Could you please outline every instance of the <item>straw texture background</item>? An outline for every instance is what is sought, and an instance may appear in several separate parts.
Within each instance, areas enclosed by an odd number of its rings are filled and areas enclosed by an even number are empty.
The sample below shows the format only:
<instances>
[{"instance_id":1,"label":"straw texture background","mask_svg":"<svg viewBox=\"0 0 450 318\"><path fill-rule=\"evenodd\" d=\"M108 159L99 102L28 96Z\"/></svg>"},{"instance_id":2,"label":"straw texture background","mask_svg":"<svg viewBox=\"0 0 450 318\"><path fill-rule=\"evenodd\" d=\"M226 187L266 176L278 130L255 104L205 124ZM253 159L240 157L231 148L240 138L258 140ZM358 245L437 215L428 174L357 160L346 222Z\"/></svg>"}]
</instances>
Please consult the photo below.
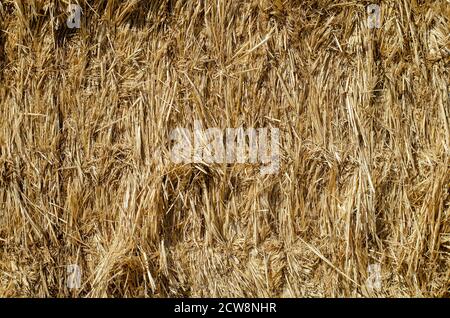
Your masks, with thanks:
<instances>
[{"instance_id":1,"label":"straw texture background","mask_svg":"<svg viewBox=\"0 0 450 318\"><path fill-rule=\"evenodd\" d=\"M83 7L81 29L66 28L68 1L1 0L0 5L0 296L103 297L199 297L206 296L237 297L393 297L448 297L450 293L449 131L450 37L450 4L449 0L372 1L382 8L382 26L378 29L368 29L366 8L370 1L286 0L235 0L73 1ZM277 175L261 176L255 164L173 164L169 159L171 130L178 126L192 129L194 120L200 120L205 127L269 127L280 128L281 166ZM78 264L82 270L81 289L67 289L66 265ZM381 264L381 289L367 288L368 265Z\"/></svg>"}]
</instances>

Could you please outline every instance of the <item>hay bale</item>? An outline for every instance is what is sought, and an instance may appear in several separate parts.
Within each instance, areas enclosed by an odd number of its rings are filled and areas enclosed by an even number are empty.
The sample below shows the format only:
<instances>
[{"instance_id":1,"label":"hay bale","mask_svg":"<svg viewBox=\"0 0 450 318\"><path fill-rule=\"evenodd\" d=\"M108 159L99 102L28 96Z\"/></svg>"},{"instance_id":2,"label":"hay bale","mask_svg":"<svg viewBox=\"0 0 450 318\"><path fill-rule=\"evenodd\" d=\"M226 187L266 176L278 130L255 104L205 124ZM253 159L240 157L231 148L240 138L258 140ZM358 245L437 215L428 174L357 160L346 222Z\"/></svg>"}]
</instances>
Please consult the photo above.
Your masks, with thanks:
<instances>
[{"instance_id":1,"label":"hay bale","mask_svg":"<svg viewBox=\"0 0 450 318\"><path fill-rule=\"evenodd\" d=\"M0 296L80 297L85 296L165 297L170 296L270 297L325 296L440 297L449 295L450 268L449 159L449 115L450 9L446 1L375 1L380 9L379 21L369 20L368 1L338 3L330 0L284 1L257 0L219 1L78 1L82 8L81 29L69 29L65 1L1 1L0 7ZM257 163L172 163L170 133L178 126L194 131L195 120L207 128L277 128L280 133L280 167L276 174L262 175ZM77 264L82 278L77 289L67 285L66 265Z\"/></svg>"}]
</instances>

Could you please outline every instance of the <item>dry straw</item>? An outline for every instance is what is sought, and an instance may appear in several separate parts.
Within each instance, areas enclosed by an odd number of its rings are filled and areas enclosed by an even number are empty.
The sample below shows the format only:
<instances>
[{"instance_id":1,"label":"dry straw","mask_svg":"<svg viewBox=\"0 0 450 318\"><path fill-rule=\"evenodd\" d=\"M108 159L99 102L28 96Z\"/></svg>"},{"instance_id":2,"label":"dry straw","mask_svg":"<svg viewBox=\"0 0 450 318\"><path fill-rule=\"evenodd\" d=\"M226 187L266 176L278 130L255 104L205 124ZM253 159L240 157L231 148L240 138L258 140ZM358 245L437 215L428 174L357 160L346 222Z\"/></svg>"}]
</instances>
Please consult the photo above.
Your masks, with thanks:
<instances>
[{"instance_id":1,"label":"dry straw","mask_svg":"<svg viewBox=\"0 0 450 318\"><path fill-rule=\"evenodd\" d=\"M111 297L224 296L276 297L353 296L448 297L450 292L449 131L450 1L412 0L373 1L381 7L381 28L367 27L367 1L289 0L237 0L73 1L83 8L80 30L66 27L68 1L2 0L0 10L0 296ZM196 119L206 127L272 127L280 129L281 168L278 174L262 176L253 164L174 164L169 161L170 144L167 137L176 126L192 128ZM78 265L82 273L79 288L67 288L67 265ZM368 288L366 281L374 278L380 280L381 288ZM368 268L381 268L381 272L370 278Z\"/></svg>"}]
</instances>

